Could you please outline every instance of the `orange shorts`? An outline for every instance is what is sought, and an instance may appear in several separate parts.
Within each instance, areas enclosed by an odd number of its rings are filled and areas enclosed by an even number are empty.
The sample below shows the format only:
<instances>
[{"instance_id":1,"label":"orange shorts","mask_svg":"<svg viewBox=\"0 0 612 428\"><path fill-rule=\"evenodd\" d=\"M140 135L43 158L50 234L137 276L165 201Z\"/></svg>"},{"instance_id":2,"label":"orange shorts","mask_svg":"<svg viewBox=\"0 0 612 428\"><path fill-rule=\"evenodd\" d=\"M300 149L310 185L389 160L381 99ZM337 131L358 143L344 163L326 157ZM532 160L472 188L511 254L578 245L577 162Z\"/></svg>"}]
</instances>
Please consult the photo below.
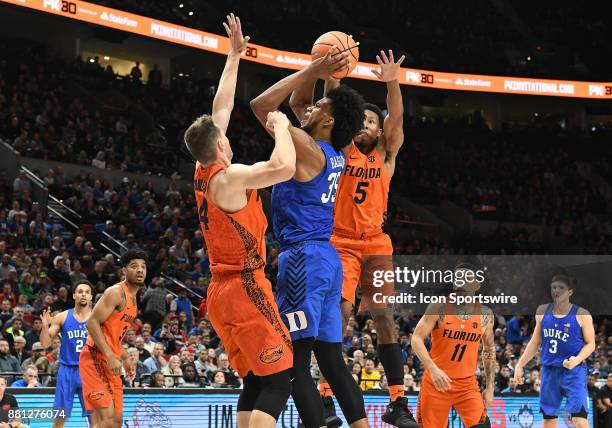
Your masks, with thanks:
<instances>
[{"instance_id":1,"label":"orange shorts","mask_svg":"<svg viewBox=\"0 0 612 428\"><path fill-rule=\"evenodd\" d=\"M390 296L394 294L394 282L384 282L381 287L375 287L372 280L374 271L381 270L393 270L393 262L392 258L393 248L390 237L384 233L362 239L342 237L332 233L330 241L339 253L343 269L343 279L342 298L350 302L354 305L356 289L360 285L362 294L360 311L367 311L375 309L388 309L389 303L375 302L375 294L380 293L384 296Z\"/></svg>"},{"instance_id":2,"label":"orange shorts","mask_svg":"<svg viewBox=\"0 0 612 428\"><path fill-rule=\"evenodd\" d=\"M453 379L450 390L445 392L441 392L436 389L431 379L429 372L426 370L424 374L421 388L419 395L417 409L417 422L424 428L435 428L446 427L448 423L450 408L454 407L466 427L471 427L483 423L487 420L487 410L477 381L475 376L461 379Z\"/></svg>"},{"instance_id":3,"label":"orange shorts","mask_svg":"<svg viewBox=\"0 0 612 428\"><path fill-rule=\"evenodd\" d=\"M79 361L79 369L82 381L82 390L85 408L88 411L101 408L107 408L113 406L116 413L122 413L123 409L123 391L121 378L110 371L108 367L107 360L103 354L88 345L81 350Z\"/></svg>"},{"instance_id":4,"label":"orange shorts","mask_svg":"<svg viewBox=\"0 0 612 428\"><path fill-rule=\"evenodd\" d=\"M292 367L293 363L292 345L288 330L282 321L272 291L272 287L262 270L239 272L215 272L208 290L208 313L210 321L225 347L231 366L243 378L249 371L258 376L264 376L280 372Z\"/></svg>"}]
</instances>

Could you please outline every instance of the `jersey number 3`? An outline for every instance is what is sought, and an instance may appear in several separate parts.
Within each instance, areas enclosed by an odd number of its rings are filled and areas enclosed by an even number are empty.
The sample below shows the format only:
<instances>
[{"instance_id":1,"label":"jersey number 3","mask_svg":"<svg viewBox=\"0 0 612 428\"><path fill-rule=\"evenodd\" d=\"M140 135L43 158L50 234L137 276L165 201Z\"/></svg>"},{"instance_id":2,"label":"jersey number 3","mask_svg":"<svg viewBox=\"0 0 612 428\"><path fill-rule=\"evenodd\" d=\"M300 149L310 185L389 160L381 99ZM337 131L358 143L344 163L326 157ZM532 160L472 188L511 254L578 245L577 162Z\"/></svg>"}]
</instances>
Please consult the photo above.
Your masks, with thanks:
<instances>
[{"instance_id":1,"label":"jersey number 3","mask_svg":"<svg viewBox=\"0 0 612 428\"><path fill-rule=\"evenodd\" d=\"M330 182L328 192L321 195L321 202L325 204L329 203L330 201L333 203L335 202L335 198L338 185L339 177L340 179L341 172L332 172L328 177L328 182Z\"/></svg>"}]
</instances>

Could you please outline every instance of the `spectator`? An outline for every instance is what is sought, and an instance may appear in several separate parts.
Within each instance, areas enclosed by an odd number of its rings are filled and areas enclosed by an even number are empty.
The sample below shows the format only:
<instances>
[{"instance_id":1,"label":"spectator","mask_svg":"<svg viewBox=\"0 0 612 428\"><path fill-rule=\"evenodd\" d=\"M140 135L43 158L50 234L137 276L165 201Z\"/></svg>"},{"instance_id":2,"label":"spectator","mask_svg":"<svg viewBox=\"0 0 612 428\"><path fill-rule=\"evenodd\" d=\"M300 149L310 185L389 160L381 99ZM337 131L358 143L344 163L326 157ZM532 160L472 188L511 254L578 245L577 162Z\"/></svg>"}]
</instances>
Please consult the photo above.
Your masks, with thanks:
<instances>
[{"instance_id":1,"label":"spectator","mask_svg":"<svg viewBox=\"0 0 612 428\"><path fill-rule=\"evenodd\" d=\"M143 362L151 356L151 355L147 349L145 349L145 341L143 337L142 336L138 336L135 340L135 348L138 350L139 354L139 361Z\"/></svg>"},{"instance_id":2,"label":"spectator","mask_svg":"<svg viewBox=\"0 0 612 428\"><path fill-rule=\"evenodd\" d=\"M139 361L139 354L138 349L132 347L127 349L128 360L126 370L125 368L124 386L131 387L138 387L148 385L148 379L150 372L147 367L143 363Z\"/></svg>"},{"instance_id":3,"label":"spectator","mask_svg":"<svg viewBox=\"0 0 612 428\"><path fill-rule=\"evenodd\" d=\"M410 374L405 374L404 377L404 389L406 392L410 392L419 391L420 387L419 389L416 383L415 384L414 377Z\"/></svg>"},{"instance_id":4,"label":"spectator","mask_svg":"<svg viewBox=\"0 0 612 428\"><path fill-rule=\"evenodd\" d=\"M508 383L508 387L501 390L500 393L504 394L507 393L520 393L522 392L521 388L518 384L514 377L510 377Z\"/></svg>"},{"instance_id":5,"label":"spectator","mask_svg":"<svg viewBox=\"0 0 612 428\"><path fill-rule=\"evenodd\" d=\"M214 373L212 377L211 387L214 388L226 388L229 386L226 380L225 374L227 374L224 372L219 370L215 372Z\"/></svg>"},{"instance_id":6,"label":"spectator","mask_svg":"<svg viewBox=\"0 0 612 428\"><path fill-rule=\"evenodd\" d=\"M163 367L161 371L165 376L165 381L166 387L175 387L180 385L184 381L182 377L181 363L180 359L176 354L170 357L167 365Z\"/></svg>"},{"instance_id":7,"label":"spectator","mask_svg":"<svg viewBox=\"0 0 612 428\"><path fill-rule=\"evenodd\" d=\"M11 264L12 260L10 255L6 252L2 257L2 261L0 264L0 280L3 280L8 278L10 273L15 273L17 272L15 267Z\"/></svg>"},{"instance_id":8,"label":"spectator","mask_svg":"<svg viewBox=\"0 0 612 428\"><path fill-rule=\"evenodd\" d=\"M39 342L35 342L32 347L32 353L30 357L24 360L21 364L23 368L33 365L37 365L38 359L45 357L45 350Z\"/></svg>"},{"instance_id":9,"label":"spectator","mask_svg":"<svg viewBox=\"0 0 612 428\"><path fill-rule=\"evenodd\" d=\"M38 387L42 387L42 384L38 380L38 370L36 366L30 365L25 368L23 372L23 378L12 383L10 387L19 387L23 388L25 387L29 388Z\"/></svg>"},{"instance_id":10,"label":"spectator","mask_svg":"<svg viewBox=\"0 0 612 428\"><path fill-rule=\"evenodd\" d=\"M42 320L38 317L34 317L32 321L32 325L30 330L25 334L26 344L26 349L31 350L34 344L40 340L40 334L42 327Z\"/></svg>"},{"instance_id":11,"label":"spectator","mask_svg":"<svg viewBox=\"0 0 612 428\"><path fill-rule=\"evenodd\" d=\"M140 69L140 62L136 61L135 66L131 69L130 74L131 77L134 82L140 82L140 81L142 77L142 72Z\"/></svg>"},{"instance_id":12,"label":"spectator","mask_svg":"<svg viewBox=\"0 0 612 428\"><path fill-rule=\"evenodd\" d=\"M31 184L26 175L25 171L20 170L19 175L13 182L13 186L14 198L18 198L22 196L24 192L31 193ZM9 216L9 222L11 219Z\"/></svg>"},{"instance_id":13,"label":"spectator","mask_svg":"<svg viewBox=\"0 0 612 428\"><path fill-rule=\"evenodd\" d=\"M98 151L96 157L92 160L91 165L93 167L101 169L105 169L106 168L106 164L105 155L104 151Z\"/></svg>"},{"instance_id":14,"label":"spectator","mask_svg":"<svg viewBox=\"0 0 612 428\"><path fill-rule=\"evenodd\" d=\"M9 342L5 340L0 340L0 372L5 373L7 372L16 373L20 372L20 366L18 361L10 352Z\"/></svg>"},{"instance_id":15,"label":"spectator","mask_svg":"<svg viewBox=\"0 0 612 428\"><path fill-rule=\"evenodd\" d=\"M16 359L21 366L29 357L26 348L26 340L23 336L18 336L14 338L13 348L11 353Z\"/></svg>"},{"instance_id":16,"label":"spectator","mask_svg":"<svg viewBox=\"0 0 612 428\"><path fill-rule=\"evenodd\" d=\"M9 300L10 302L11 308L15 306L17 302L17 297L14 291L13 292L13 287L11 282L7 280L3 284L3 290L1 294L0 292L0 299L3 300Z\"/></svg>"},{"instance_id":17,"label":"spectator","mask_svg":"<svg viewBox=\"0 0 612 428\"><path fill-rule=\"evenodd\" d=\"M506 335L508 343L515 345L521 345L529 338L522 335L521 326L522 320L523 322L523 317L517 314L516 314L506 323Z\"/></svg>"},{"instance_id":18,"label":"spectator","mask_svg":"<svg viewBox=\"0 0 612 428\"><path fill-rule=\"evenodd\" d=\"M13 318L10 326L4 330L4 337L12 347L14 343L16 337L20 336L22 337L26 335L23 329L22 330L23 324L23 320L19 318ZM17 309L19 308L14 308Z\"/></svg>"},{"instance_id":19,"label":"spectator","mask_svg":"<svg viewBox=\"0 0 612 428\"><path fill-rule=\"evenodd\" d=\"M0 321L0 326L4 326L8 324L7 323L13 316L12 308L10 300L4 299L3 299L1 304Z\"/></svg>"},{"instance_id":20,"label":"spectator","mask_svg":"<svg viewBox=\"0 0 612 428\"><path fill-rule=\"evenodd\" d=\"M158 64L154 64L153 69L149 71L148 80L148 84L155 88L159 88L161 86L162 82L162 74L160 70L158 68Z\"/></svg>"},{"instance_id":21,"label":"spectator","mask_svg":"<svg viewBox=\"0 0 612 428\"><path fill-rule=\"evenodd\" d=\"M510 369L506 366L502 366L497 376L497 387L499 391L502 391L509 387L510 372Z\"/></svg>"},{"instance_id":22,"label":"spectator","mask_svg":"<svg viewBox=\"0 0 612 428\"><path fill-rule=\"evenodd\" d=\"M225 378L225 382L232 387L238 388L240 385L237 374L234 371L230 366L228 357L226 353L221 353L217 359L218 372L219 371L223 372ZM209 373L207 376L214 382L214 373Z\"/></svg>"},{"instance_id":23,"label":"spectator","mask_svg":"<svg viewBox=\"0 0 612 428\"><path fill-rule=\"evenodd\" d=\"M175 300L177 307L176 311L178 315L183 312L187 315L187 325L185 326L189 331L193 323L193 314L192 305L190 300L187 296L186 289L181 287L178 292L178 296Z\"/></svg>"},{"instance_id":24,"label":"spectator","mask_svg":"<svg viewBox=\"0 0 612 428\"><path fill-rule=\"evenodd\" d=\"M82 266L80 261L79 260L75 260L72 267L72 271L69 275L70 284L72 287L76 283L80 282L84 280L87 280L87 275L85 275L82 271Z\"/></svg>"},{"instance_id":25,"label":"spectator","mask_svg":"<svg viewBox=\"0 0 612 428\"><path fill-rule=\"evenodd\" d=\"M201 388L201 383L198 378L198 374L195 365L192 363L184 363L181 368L183 373L183 382L179 384L179 388Z\"/></svg>"},{"instance_id":26,"label":"spectator","mask_svg":"<svg viewBox=\"0 0 612 428\"><path fill-rule=\"evenodd\" d=\"M0 376L0 428L19 428L21 425L21 418L9 418L9 410L18 410L19 408L18 403L16 399L12 394L6 393L7 382L6 378Z\"/></svg>"},{"instance_id":27,"label":"spectator","mask_svg":"<svg viewBox=\"0 0 612 428\"><path fill-rule=\"evenodd\" d=\"M152 373L157 371L161 371L167 365L167 361L164 357L164 353L165 349L163 344L159 342L154 345L151 357L147 358L143 363L148 369Z\"/></svg>"},{"instance_id":28,"label":"spectator","mask_svg":"<svg viewBox=\"0 0 612 428\"><path fill-rule=\"evenodd\" d=\"M365 360L365 365L362 370L360 378L361 380L360 386L363 392L371 389L375 387L379 384L381 377L380 373L375 370L375 364L373 360L369 358Z\"/></svg>"},{"instance_id":29,"label":"spectator","mask_svg":"<svg viewBox=\"0 0 612 428\"><path fill-rule=\"evenodd\" d=\"M144 294L142 300L142 306L144 309L143 314L143 318L145 321L150 323L153 328L156 328L163 319L167 311L166 308L166 297L167 291L165 287L164 280L153 280L150 286Z\"/></svg>"},{"instance_id":30,"label":"spectator","mask_svg":"<svg viewBox=\"0 0 612 428\"><path fill-rule=\"evenodd\" d=\"M159 371L156 371L151 374L151 382L150 387L159 388L166 388L165 377L163 373Z\"/></svg>"}]
</instances>

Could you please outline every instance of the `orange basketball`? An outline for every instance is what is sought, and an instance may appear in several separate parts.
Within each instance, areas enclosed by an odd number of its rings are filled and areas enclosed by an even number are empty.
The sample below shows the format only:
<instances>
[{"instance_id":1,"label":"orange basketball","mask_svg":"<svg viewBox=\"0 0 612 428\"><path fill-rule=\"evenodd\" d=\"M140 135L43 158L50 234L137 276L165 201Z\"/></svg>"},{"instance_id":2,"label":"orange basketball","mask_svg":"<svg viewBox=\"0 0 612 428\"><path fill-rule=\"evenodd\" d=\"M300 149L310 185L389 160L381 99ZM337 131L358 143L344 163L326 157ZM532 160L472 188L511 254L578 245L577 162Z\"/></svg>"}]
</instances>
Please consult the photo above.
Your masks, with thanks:
<instances>
[{"instance_id":1,"label":"orange basketball","mask_svg":"<svg viewBox=\"0 0 612 428\"><path fill-rule=\"evenodd\" d=\"M326 55L330 48L335 45L340 52L346 52L350 53L349 58L349 66L334 74L333 73L333 78L340 79L349 75L355 67L359 59L359 52L358 45L350 35L340 31L330 31L320 36L315 42L311 50L312 59L315 60Z\"/></svg>"}]
</instances>

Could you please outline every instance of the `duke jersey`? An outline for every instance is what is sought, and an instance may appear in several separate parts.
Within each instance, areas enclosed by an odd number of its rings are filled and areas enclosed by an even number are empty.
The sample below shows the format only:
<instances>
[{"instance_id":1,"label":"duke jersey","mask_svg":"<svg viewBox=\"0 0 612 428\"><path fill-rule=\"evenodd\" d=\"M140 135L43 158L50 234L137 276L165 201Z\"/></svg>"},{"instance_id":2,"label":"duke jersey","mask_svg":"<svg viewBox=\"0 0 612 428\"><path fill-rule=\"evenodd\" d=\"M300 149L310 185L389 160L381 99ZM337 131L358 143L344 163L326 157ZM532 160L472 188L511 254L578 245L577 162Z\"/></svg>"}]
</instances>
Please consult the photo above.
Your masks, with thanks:
<instances>
[{"instance_id":1,"label":"duke jersey","mask_svg":"<svg viewBox=\"0 0 612 428\"><path fill-rule=\"evenodd\" d=\"M317 139L316 143L320 146L326 156L326 167L318 176L308 182L299 182L293 179L273 186L271 201L274 233L282 249L299 242L311 240L329 240L333 227L333 216L334 204L339 181L345 166L345 159L341 152L336 150L326 142Z\"/></svg>"},{"instance_id":2,"label":"duke jersey","mask_svg":"<svg viewBox=\"0 0 612 428\"><path fill-rule=\"evenodd\" d=\"M367 154L363 154L352 142L347 161L347 166L340 181L334 215L334 233L359 237L365 235L374 235L382 232L382 227L386 217L389 188L391 178L384 167L384 160L375 148Z\"/></svg>"},{"instance_id":3,"label":"duke jersey","mask_svg":"<svg viewBox=\"0 0 612 428\"><path fill-rule=\"evenodd\" d=\"M73 309L69 309L66 316L65 320L61 329L61 342L59 359L61 364L71 366L78 366L79 362L79 355L83 347L87 340L88 334L85 326L86 326L87 321L81 322L77 321L73 313Z\"/></svg>"},{"instance_id":4,"label":"duke jersey","mask_svg":"<svg viewBox=\"0 0 612 428\"><path fill-rule=\"evenodd\" d=\"M430 355L435 364L452 379L459 379L474 376L477 368L479 347L484 330L481 323L480 306L476 304L474 314L465 320L452 313L448 306L444 317L438 328L431 331L432 341Z\"/></svg>"},{"instance_id":5,"label":"duke jersey","mask_svg":"<svg viewBox=\"0 0 612 428\"><path fill-rule=\"evenodd\" d=\"M584 340L581 327L578 323L576 316L580 306L574 304L569 312L566 316L560 318L553 315L553 305L551 302L548 306L542 320L542 346L541 361L543 366L553 366L562 367L564 360L572 356L577 356L584 345Z\"/></svg>"}]
</instances>

